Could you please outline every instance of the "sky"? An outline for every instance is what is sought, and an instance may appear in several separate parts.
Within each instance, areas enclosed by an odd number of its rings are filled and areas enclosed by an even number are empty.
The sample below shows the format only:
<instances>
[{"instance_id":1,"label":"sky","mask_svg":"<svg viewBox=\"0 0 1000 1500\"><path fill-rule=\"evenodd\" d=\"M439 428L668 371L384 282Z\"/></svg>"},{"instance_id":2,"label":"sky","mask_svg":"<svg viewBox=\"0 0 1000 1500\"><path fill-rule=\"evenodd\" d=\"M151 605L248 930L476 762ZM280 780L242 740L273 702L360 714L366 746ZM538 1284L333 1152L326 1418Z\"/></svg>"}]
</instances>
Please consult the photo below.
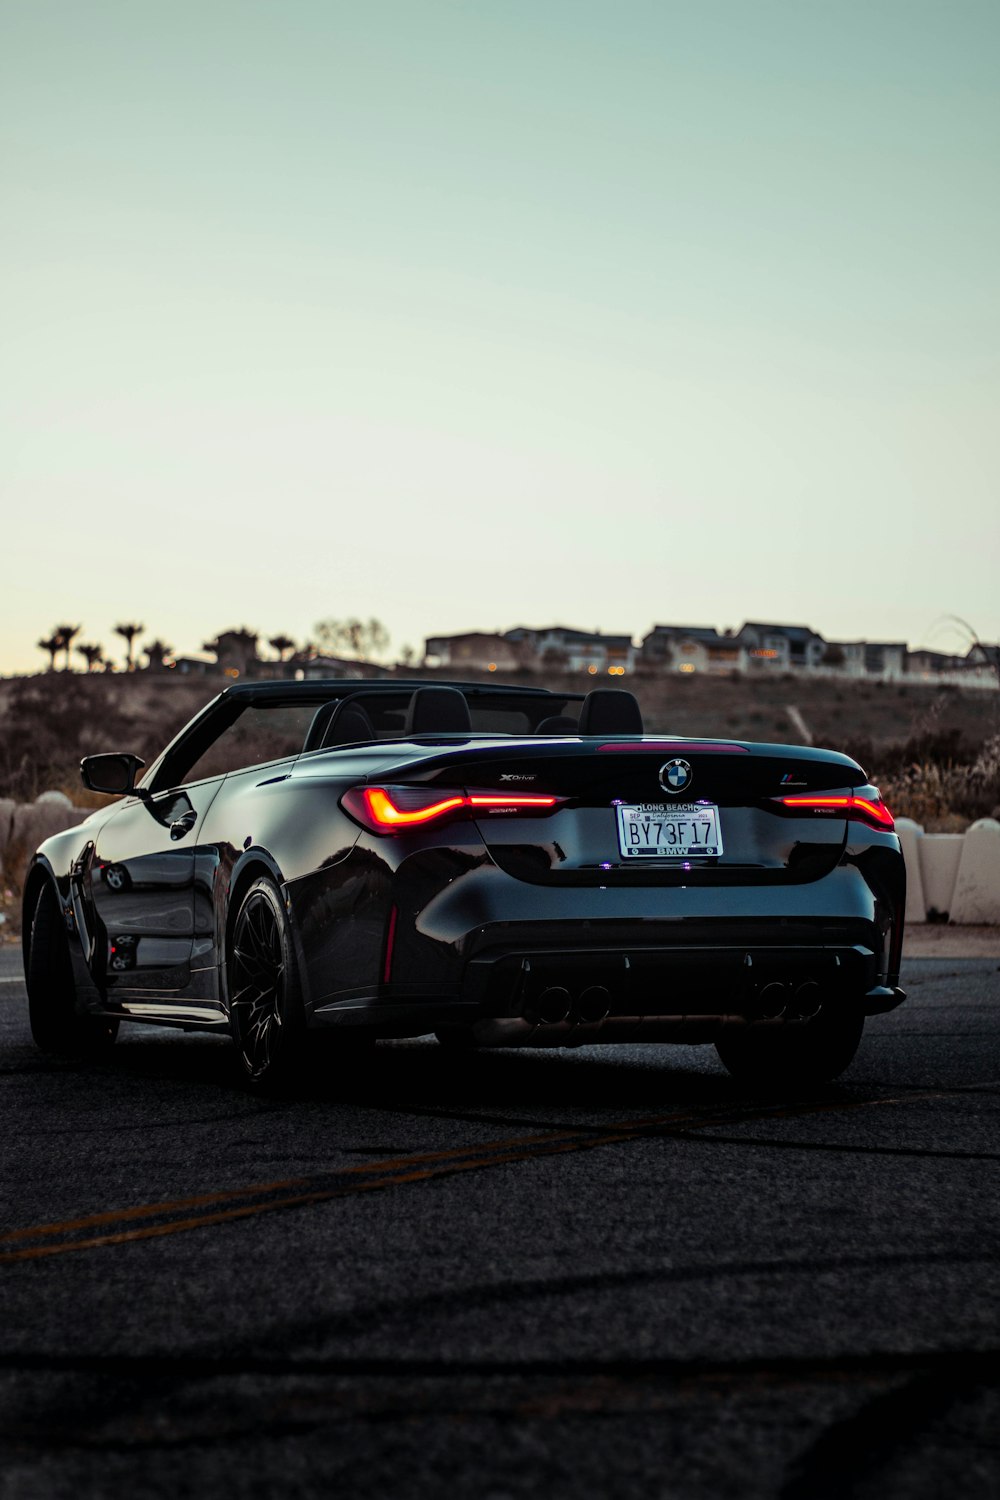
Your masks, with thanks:
<instances>
[{"instance_id":1,"label":"sky","mask_svg":"<svg viewBox=\"0 0 1000 1500\"><path fill-rule=\"evenodd\" d=\"M40 668L36 640L64 621L121 654L113 624L133 619L183 653L234 624L303 641L322 618L380 617L396 651L434 634L556 623L642 636L655 622L738 626L746 618L808 623L827 636L962 647L957 614L984 639L1000 639L1000 5L988 0L430 0L0 0L0 336L0 674Z\"/></svg>"}]
</instances>

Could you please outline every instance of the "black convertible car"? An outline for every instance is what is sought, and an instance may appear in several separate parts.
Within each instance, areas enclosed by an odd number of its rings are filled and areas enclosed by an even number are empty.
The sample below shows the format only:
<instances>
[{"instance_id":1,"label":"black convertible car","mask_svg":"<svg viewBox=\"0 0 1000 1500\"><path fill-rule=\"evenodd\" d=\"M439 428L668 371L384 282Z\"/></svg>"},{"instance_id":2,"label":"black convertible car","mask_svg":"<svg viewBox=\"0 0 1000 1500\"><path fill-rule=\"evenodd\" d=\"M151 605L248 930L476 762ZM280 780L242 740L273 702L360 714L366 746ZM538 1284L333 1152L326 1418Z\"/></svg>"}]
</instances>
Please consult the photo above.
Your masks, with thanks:
<instances>
[{"instance_id":1,"label":"black convertible car","mask_svg":"<svg viewBox=\"0 0 1000 1500\"><path fill-rule=\"evenodd\" d=\"M898 1006L905 874L891 815L859 765L840 753L810 748L646 736L635 697L617 689L562 696L538 688L394 681L255 682L229 687L188 724L147 771L134 754L92 755L81 764L86 786L121 798L40 845L25 885L24 953L32 1030L40 1047L61 1052L101 1048L114 1040L121 1019L231 1032L248 1081L262 1083L292 1074L307 1049L428 1033L453 1046L541 1046L623 1041L713 1042L729 1071L748 1080L794 1083L832 1078L849 1064L868 1016Z\"/></svg>"}]
</instances>

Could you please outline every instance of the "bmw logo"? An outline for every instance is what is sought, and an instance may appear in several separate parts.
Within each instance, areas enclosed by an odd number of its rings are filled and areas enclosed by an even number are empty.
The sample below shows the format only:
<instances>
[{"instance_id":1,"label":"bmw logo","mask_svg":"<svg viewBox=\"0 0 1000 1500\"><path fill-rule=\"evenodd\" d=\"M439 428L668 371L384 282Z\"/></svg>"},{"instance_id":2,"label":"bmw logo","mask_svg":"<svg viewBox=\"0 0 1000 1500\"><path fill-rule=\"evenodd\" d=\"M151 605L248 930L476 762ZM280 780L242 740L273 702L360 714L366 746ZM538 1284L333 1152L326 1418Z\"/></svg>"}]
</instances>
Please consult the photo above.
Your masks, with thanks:
<instances>
[{"instance_id":1,"label":"bmw logo","mask_svg":"<svg viewBox=\"0 0 1000 1500\"><path fill-rule=\"evenodd\" d=\"M676 758L667 762L659 770L659 781L664 790L671 794L676 794L684 791L690 786L693 774L689 763L685 759Z\"/></svg>"}]
</instances>

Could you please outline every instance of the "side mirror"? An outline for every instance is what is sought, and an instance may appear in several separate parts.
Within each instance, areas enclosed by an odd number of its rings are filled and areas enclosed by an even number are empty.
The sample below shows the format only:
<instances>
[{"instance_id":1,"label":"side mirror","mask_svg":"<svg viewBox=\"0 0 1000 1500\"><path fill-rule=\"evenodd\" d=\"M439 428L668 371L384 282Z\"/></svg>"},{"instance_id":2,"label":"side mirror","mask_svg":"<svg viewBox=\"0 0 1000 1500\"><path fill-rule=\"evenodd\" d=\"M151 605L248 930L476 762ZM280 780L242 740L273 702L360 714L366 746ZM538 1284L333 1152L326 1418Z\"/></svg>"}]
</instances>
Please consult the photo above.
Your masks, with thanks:
<instances>
[{"instance_id":1,"label":"side mirror","mask_svg":"<svg viewBox=\"0 0 1000 1500\"><path fill-rule=\"evenodd\" d=\"M84 784L89 790L110 795L138 795L134 784L136 775L146 764L142 758L132 754L109 753L85 757L81 762L81 776Z\"/></svg>"}]
</instances>

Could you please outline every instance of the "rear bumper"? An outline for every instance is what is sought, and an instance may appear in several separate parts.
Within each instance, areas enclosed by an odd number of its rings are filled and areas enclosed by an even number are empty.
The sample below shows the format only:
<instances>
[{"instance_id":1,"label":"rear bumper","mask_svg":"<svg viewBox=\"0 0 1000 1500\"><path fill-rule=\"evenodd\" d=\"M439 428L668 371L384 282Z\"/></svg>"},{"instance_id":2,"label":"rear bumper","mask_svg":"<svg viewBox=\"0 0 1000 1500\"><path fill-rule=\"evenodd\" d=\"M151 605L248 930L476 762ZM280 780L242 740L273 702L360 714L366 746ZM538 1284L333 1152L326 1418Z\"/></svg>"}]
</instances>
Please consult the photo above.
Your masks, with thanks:
<instances>
[{"instance_id":1,"label":"rear bumper","mask_svg":"<svg viewBox=\"0 0 1000 1500\"><path fill-rule=\"evenodd\" d=\"M478 1025L481 1041L579 1042L642 1039L710 1040L722 1024L802 1019L812 1003L850 1005L868 1016L892 1010L906 998L895 977L886 974L886 953L892 936L864 923L853 932L807 926L793 935L786 924L744 924L740 942L732 943L732 932L702 933L703 942L650 942L652 935L594 930L572 933L573 924L563 924L561 944L539 943L540 934L517 928L480 932L450 991L429 993L416 985L377 987L371 993L338 998L314 1010L314 1023L374 1026L386 1034L413 1035L450 1025Z\"/></svg>"},{"instance_id":2,"label":"rear bumper","mask_svg":"<svg viewBox=\"0 0 1000 1500\"><path fill-rule=\"evenodd\" d=\"M822 1004L850 1005L866 1014L882 1013L903 1002L898 975L905 878L901 856L884 846L847 850L841 864L819 881L779 886L563 889L528 884L499 870L488 858L452 865L446 882L416 859L404 861L380 891L380 917L368 908L365 930L376 940L354 985L331 991L322 983L312 986L311 1023L370 1026L387 1035L414 1035L443 1026L475 1024L483 1032L520 1034L526 1021L539 1042L539 997L554 987L568 996L566 1020L552 1022L581 1041L688 1031L702 1033L729 1022L770 1021L772 1011L794 1020L818 996Z\"/></svg>"}]
</instances>

